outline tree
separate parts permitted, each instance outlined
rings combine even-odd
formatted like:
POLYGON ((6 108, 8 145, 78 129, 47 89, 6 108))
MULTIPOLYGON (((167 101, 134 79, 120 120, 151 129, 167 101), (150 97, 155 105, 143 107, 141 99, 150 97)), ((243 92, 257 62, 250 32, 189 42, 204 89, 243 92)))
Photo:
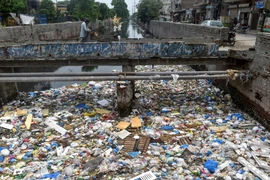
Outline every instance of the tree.
POLYGON ((141 0, 139 4, 138 5, 138 20, 145 23, 149 21, 154 19, 158 19, 160 15, 160 13, 159 11, 162 7, 162 2, 159 0, 141 0))
POLYGON ((56 11, 54 5, 54 3, 50 0, 43 0, 41 3, 39 8, 40 14, 46 14, 47 17, 49 21, 52 21, 55 17, 56 11))
POLYGON ((77 17, 82 20, 85 18, 89 18, 90 20, 94 21, 98 19, 99 12, 98 5, 94 0, 74 0, 74 1, 76 4, 74 9, 72 9, 71 13, 72 15, 77 17))
POLYGON ((111 16, 110 12, 110 8, 104 3, 99 3, 99 18, 97 19, 102 20, 103 20, 107 19, 111 17, 110 14, 111 16))
POLYGON ((26 12, 27 6, 26 8, 27 4, 26 6, 26 1, 22 0, 13 0, 13 4, 12 11, 14 12, 18 12, 22 13, 26 12))
POLYGON ((23 0, 1 0, 0 3, 0 12, 5 13, 15 12, 19 12, 23 13, 26 12, 26 2, 23 0))
POLYGON ((117 16, 119 17, 123 20, 128 19, 129 16, 129 12, 127 8, 128 7, 124 0, 112 0, 111 5, 114 6, 114 9, 117 16))

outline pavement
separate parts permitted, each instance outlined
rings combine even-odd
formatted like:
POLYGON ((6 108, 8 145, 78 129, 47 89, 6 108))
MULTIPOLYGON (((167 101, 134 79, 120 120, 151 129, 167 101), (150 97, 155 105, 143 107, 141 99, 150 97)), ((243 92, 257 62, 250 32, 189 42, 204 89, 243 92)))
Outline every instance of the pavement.
POLYGON ((227 46, 229 45, 221 46, 219 49, 219 50, 226 51, 230 49, 239 50, 245 50, 255 46, 256 37, 257 31, 251 31, 246 34, 242 34, 238 33, 236 35, 236 42, 234 46, 227 46))

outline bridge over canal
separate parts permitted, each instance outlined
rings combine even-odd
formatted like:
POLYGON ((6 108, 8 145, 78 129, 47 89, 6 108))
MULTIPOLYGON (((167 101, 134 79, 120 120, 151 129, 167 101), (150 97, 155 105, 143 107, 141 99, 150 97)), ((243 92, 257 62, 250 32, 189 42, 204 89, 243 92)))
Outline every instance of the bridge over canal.
POLYGON ((123 81, 126 80, 132 80, 147 79, 151 80, 168 79, 200 79, 231 79, 232 74, 230 74, 226 71, 220 71, 188 73, 179 72, 167 73, 135 73, 135 65, 209 65, 214 64, 236 66, 239 62, 237 59, 229 58, 225 52, 218 51, 218 46, 214 43, 205 43, 197 44, 174 40, 130 40, 119 42, 101 42, 79 43, 70 42, 68 43, 57 43, 21 44, 5 45, 0 47, 0 68, 27 67, 41 67, 79 65, 87 66, 106 65, 122 65, 122 74, 110 73, 90 73, 76 74, 72 73, 62 74, 34 73, 15 74, 5 73, 0 73, 0 82, 4 83, 11 82, 29 82, 52 81, 76 81, 82 80, 86 81, 95 80, 113 80, 120 81, 117 83, 118 103, 118 108, 121 116, 127 116, 131 112, 134 88, 134 81, 123 81))

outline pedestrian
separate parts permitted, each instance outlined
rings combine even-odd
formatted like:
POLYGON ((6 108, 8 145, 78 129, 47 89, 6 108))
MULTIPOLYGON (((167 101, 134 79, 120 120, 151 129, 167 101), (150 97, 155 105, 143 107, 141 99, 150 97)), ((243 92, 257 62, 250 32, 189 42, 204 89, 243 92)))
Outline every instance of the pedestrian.
POLYGON ((234 19, 234 26, 236 26, 238 22, 236 16, 234 19))
POLYGON ((92 31, 88 28, 89 20, 87 17, 81 25, 80 40, 78 41, 82 42, 86 42, 89 36, 89 32, 90 32, 92 31))

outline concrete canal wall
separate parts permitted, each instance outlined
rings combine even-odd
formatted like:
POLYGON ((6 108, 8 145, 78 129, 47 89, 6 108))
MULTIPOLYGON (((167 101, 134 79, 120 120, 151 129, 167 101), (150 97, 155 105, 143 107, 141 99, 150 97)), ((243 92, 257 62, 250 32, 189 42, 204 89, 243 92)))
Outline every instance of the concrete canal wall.
POLYGON ((228 38, 228 34, 229 30, 228 28, 213 27, 209 27, 203 26, 197 24, 193 24, 179 23, 173 22, 155 21, 153 20, 146 24, 140 23, 139 24, 155 36, 159 38, 182 38, 187 37, 191 38, 202 37, 213 37, 213 40, 223 40, 228 38))
MULTIPOLYGON (((21 43, 28 42, 51 41, 59 41, 76 40, 79 38, 81 22, 67 22, 65 23, 61 23, 47 24, 28 26, 16 26, 10 27, 0 28, 0 43, 21 43)), ((92 30, 97 31, 103 27, 107 27, 112 26, 112 22, 111 20, 107 20, 102 22, 101 21, 93 22, 90 23, 89 26, 92 30)))
MULTIPOLYGON (((245 80, 241 81, 232 81, 226 87, 226 82, 222 81, 217 81, 219 85, 220 85, 226 90, 230 93, 234 100, 239 106, 241 108, 250 114, 254 116, 257 120, 263 124, 270 130, 270 56, 269 52, 270 46, 270 33, 259 33, 256 40, 255 51, 250 51, 246 53, 247 58, 254 56, 253 61, 249 63, 248 68, 254 75, 254 79, 251 81, 245 82, 245 80)), ((208 70, 223 70, 231 67, 225 67, 216 65, 214 66, 208 66, 208 70)))

